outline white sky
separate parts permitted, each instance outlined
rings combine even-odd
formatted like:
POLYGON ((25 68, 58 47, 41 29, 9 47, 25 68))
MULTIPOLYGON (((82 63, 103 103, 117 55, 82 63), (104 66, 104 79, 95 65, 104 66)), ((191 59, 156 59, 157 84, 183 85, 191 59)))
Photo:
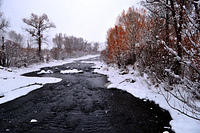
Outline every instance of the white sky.
POLYGON ((68 35, 73 35, 77 37, 82 37, 89 41, 95 41, 104 42, 106 39, 106 34, 108 29, 114 25, 117 17, 122 11, 123 9, 127 9, 131 6, 138 6, 137 4, 139 0, 3 0, 2 6, 2 10, 7 19, 10 21, 10 29, 14 29, 18 32, 22 32, 25 34, 22 28, 26 25, 22 22, 22 18, 29 18, 31 13, 35 13, 39 15, 46 13, 49 17, 50 21, 54 22, 57 29, 51 30, 50 35, 52 36, 57 33, 65 33, 68 35))

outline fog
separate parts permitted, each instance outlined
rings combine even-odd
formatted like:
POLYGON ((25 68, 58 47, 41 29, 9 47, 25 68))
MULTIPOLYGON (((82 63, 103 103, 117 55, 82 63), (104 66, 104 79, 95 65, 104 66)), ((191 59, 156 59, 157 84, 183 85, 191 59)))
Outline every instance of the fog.
POLYGON ((56 26, 56 29, 52 29, 49 34, 52 36, 57 33, 66 33, 67 35, 71 35, 79 37, 83 37, 85 39, 89 41, 95 41, 104 42, 106 39, 106 34, 108 29, 114 25, 117 17, 122 11, 123 9, 127 9, 131 6, 135 6, 137 7, 140 0, 3 0, 1 9, 6 17, 10 21, 10 25, 9 29, 15 30, 21 33, 26 34, 23 29, 26 25, 22 22, 22 18, 29 18, 31 13, 35 13, 39 15, 46 13, 49 17, 50 21, 54 22, 56 26))

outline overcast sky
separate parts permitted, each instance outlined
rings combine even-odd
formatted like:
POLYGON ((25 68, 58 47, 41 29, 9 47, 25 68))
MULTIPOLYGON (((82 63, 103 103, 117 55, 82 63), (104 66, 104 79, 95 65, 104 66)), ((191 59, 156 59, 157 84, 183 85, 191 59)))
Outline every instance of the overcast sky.
POLYGON ((26 26, 22 23, 22 18, 29 18, 30 14, 33 13, 40 15, 45 12, 49 17, 50 21, 54 22, 57 28, 53 30, 49 33, 52 35, 56 33, 65 33, 68 35, 73 35, 77 37, 82 37, 89 41, 95 41, 104 42, 106 39, 106 34, 108 29, 114 25, 117 17, 122 11, 124 9, 128 9, 131 5, 136 7, 139 0, 3 0, 2 7, 3 12, 6 17, 10 22, 10 29, 14 29, 18 32, 24 32, 21 28, 26 26))

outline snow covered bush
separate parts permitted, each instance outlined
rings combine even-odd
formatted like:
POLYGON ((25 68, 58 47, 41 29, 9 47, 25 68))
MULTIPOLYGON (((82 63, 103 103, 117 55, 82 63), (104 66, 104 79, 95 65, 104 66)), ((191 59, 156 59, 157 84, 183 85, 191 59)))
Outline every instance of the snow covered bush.
MULTIPOLYGON (((200 37, 199 20, 200 16, 199 11, 199 5, 194 1, 178 1, 166 0, 164 1, 146 1, 144 4, 151 14, 151 18, 157 19, 160 23, 153 26, 154 27, 150 31, 158 34, 154 34, 155 37, 152 37, 156 39, 156 45, 162 48, 156 51, 153 55, 159 55, 154 60, 155 62, 151 65, 149 69, 150 75, 154 75, 158 82, 163 84, 164 91, 169 93, 162 93, 171 107, 180 112, 192 118, 200 120, 199 98, 200 90, 200 64, 199 66, 200 59, 200 55, 199 51, 200 45, 200 37), (175 103, 170 103, 170 97, 174 97, 179 101, 175 103), (156 72, 161 69, 161 74, 156 72), (158 30, 160 32, 154 32, 158 30), (182 104, 178 103, 181 102, 182 104)), ((152 54, 148 57, 152 59, 152 54)), ((149 52, 149 47, 147 51, 149 52)))

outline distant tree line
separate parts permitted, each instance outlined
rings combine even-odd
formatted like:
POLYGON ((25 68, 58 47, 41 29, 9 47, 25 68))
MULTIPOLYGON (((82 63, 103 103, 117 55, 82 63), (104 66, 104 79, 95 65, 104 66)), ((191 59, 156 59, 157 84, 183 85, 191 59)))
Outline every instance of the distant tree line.
POLYGON ((141 74, 145 72, 148 74, 155 86, 163 85, 165 89, 159 92, 163 95, 170 106, 180 112, 195 119, 200 120, 200 109, 198 105, 200 98, 200 0, 147 0, 142 2, 145 9, 137 9, 130 7, 127 11, 123 11, 116 21, 116 25, 108 30, 107 39, 107 46, 106 50, 102 51, 102 58, 108 63, 115 63, 121 68, 126 68, 127 65, 132 64, 139 70, 141 74), (184 103, 180 108, 180 106, 170 102, 170 97, 174 97, 184 103), (161 93, 164 91, 168 93, 161 93))
POLYGON ((56 27, 54 23, 50 22, 47 15, 43 14, 40 16, 33 13, 31 14, 30 18, 24 18, 23 21, 27 26, 25 30, 31 38, 25 38, 22 34, 18 33, 17 33, 13 30, 8 31, 9 24, 8 22, 3 15, 4 14, 0 12, 0 31, 1 35, 0 50, 0 66, 5 66, 7 67, 12 66, 17 67, 26 66, 35 63, 39 62, 48 61, 52 59, 63 59, 71 57, 76 57, 88 54, 93 54, 98 52, 98 49, 99 43, 90 43, 83 39, 84 38, 79 38, 72 36, 68 36, 65 34, 60 33, 56 35, 55 36, 52 40, 55 46, 51 49, 42 49, 42 45, 45 43, 48 43, 46 34, 47 34, 48 29, 54 28, 56 27))
POLYGON ((56 34, 54 38, 52 39, 55 46, 51 51, 51 54, 54 59, 63 59, 67 57, 71 57, 83 55, 88 54, 93 54, 98 52, 99 43, 90 43, 83 39, 84 38, 79 38, 72 36, 67 36, 66 34, 58 33, 60 34, 56 34))

